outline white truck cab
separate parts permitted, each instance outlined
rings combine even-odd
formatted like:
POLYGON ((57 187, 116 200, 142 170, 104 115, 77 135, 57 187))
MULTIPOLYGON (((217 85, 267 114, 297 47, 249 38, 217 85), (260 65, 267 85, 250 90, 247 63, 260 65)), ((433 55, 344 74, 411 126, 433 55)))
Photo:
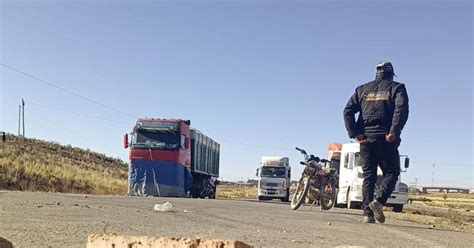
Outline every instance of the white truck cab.
MULTIPOLYGON (((361 208, 362 204, 362 195, 363 173, 360 161, 360 145, 357 143, 349 143, 337 146, 342 150, 337 151, 335 144, 331 144, 328 148, 328 159, 336 161, 339 160, 338 166, 339 168, 339 187, 337 197, 337 205, 345 205, 349 208, 361 208), (331 145, 333 145, 331 151, 331 145)), ((401 174, 400 174, 393 192, 387 201, 386 206, 393 207, 393 212, 400 212, 403 210, 403 206, 407 203, 409 198, 408 193, 408 186, 401 182, 401 174)), ((380 167, 378 167, 377 176, 377 180, 375 188, 376 192, 383 179, 383 176, 380 167)), ((404 165, 405 169, 400 172, 406 172, 406 170, 409 166, 409 157, 402 155, 404 156, 400 156, 401 162, 404 165)))
POLYGON ((279 157, 263 156, 261 162, 261 166, 257 169, 258 185, 258 200, 265 200, 280 199, 281 201, 288 202, 289 200, 289 192, 291 176, 291 168, 289 164, 289 157, 279 157))

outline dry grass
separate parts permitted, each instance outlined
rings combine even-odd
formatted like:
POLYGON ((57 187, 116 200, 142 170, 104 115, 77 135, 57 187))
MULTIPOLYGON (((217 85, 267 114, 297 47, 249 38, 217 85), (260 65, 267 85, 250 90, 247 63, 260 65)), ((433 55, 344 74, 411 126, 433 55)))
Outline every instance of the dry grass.
POLYGON ((462 194, 447 194, 440 193, 436 194, 412 195, 411 197, 414 204, 422 205, 427 206, 438 208, 451 209, 455 209, 473 211, 474 209, 474 195, 462 194))
POLYGON ((474 232, 474 205, 474 195, 460 194, 425 194, 421 195, 411 195, 412 203, 405 206, 404 213, 388 213, 389 216, 403 220, 411 221, 443 228, 466 231, 470 232, 474 232))
POLYGON ((240 187, 239 185, 218 185, 217 188, 217 198, 220 199, 256 199, 257 197, 257 189, 256 187, 252 187, 244 186, 240 187))
POLYGON ((122 160, 106 157, 105 155, 82 149, 69 146, 63 146, 55 143, 32 139, 24 138, 12 135, 8 135, 6 143, 0 144, 0 189, 38 191, 44 191, 78 193, 101 194, 118 194, 122 195, 126 193, 127 185, 127 166, 122 160))

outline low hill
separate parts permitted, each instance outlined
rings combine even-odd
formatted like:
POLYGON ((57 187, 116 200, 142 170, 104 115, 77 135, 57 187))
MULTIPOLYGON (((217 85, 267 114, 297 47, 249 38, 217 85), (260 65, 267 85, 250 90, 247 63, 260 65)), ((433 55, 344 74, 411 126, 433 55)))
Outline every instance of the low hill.
POLYGON ((120 159, 112 158, 106 156, 92 151, 40 140, 21 137, 9 134, 5 143, 0 141, 0 189, 36 191, 44 191, 93 194, 118 194, 122 195, 126 194, 127 186, 127 164, 120 159))

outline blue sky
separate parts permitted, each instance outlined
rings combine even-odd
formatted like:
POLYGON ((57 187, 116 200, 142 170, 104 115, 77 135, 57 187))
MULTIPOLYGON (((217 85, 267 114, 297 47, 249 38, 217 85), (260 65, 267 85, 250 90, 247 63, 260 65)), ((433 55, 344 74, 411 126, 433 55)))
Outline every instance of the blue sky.
POLYGON ((382 59, 392 60, 399 81, 406 84, 410 99, 410 117, 403 133, 400 152, 411 156, 412 166, 402 180, 409 183, 418 178, 418 185, 431 185, 432 163, 436 162, 434 184, 474 187, 473 154, 473 106, 472 21, 473 5, 468 1, 455 1, 448 3, 425 1, 390 1, 382 4, 375 1, 312 1, 304 2, 234 1, 169 2, 135 1, 1 1, 1 62, 63 88, 128 114, 119 113, 46 85, 1 65, 1 130, 17 133, 18 104, 24 97, 26 101, 26 136, 87 148, 127 160, 127 151, 122 148, 122 135, 131 130, 136 117, 169 117, 190 119, 193 126, 221 143, 221 174, 226 181, 253 178, 262 155, 289 156, 293 166, 293 180, 302 173, 298 162, 302 156, 293 150, 296 145, 316 154, 324 154, 328 142, 349 142, 343 123, 342 110, 356 87, 374 78, 374 67, 382 59), (231 142, 259 145, 267 148, 236 144, 231 142), (87 117, 83 115, 104 118, 114 122, 87 117))

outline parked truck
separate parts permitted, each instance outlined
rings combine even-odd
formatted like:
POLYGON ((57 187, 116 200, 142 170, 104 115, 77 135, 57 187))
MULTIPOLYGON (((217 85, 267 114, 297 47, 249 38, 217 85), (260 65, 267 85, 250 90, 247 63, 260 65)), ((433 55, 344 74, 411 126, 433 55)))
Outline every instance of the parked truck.
POLYGON ((289 200, 289 190, 291 182, 291 168, 289 164, 289 157, 275 157, 263 156, 261 162, 261 166, 257 169, 258 185, 258 200, 265 200, 280 199, 281 201, 288 202, 289 200))
POLYGON ((129 156, 130 160, 128 179, 128 195, 139 196, 153 196, 184 197, 188 196, 206 198, 204 197, 215 198, 217 181, 219 174, 219 161, 220 145, 197 130, 191 129, 189 120, 144 118, 137 121, 132 131, 130 141, 128 134, 124 134, 124 148, 130 148, 129 156))
MULTIPOLYGON (((360 146, 358 143, 340 144, 333 143, 328 145, 327 158, 330 162, 331 167, 335 168, 339 172, 337 201, 336 201, 339 206, 343 205, 350 209, 353 208, 361 208, 362 204, 362 191, 363 175, 359 151, 360 153, 360 146)), ((408 186, 404 183, 401 182, 401 174, 398 178, 395 188, 393 192, 387 201, 386 206, 393 207, 393 211, 397 212, 401 212, 404 206, 408 201, 408 186)), ((400 156, 401 164, 403 164, 405 169, 401 168, 401 172, 406 172, 406 170, 409 166, 409 160, 408 156, 403 155, 400 156)), ((378 167, 376 185, 375 190, 377 190, 383 180, 383 176, 380 167, 378 167)))

